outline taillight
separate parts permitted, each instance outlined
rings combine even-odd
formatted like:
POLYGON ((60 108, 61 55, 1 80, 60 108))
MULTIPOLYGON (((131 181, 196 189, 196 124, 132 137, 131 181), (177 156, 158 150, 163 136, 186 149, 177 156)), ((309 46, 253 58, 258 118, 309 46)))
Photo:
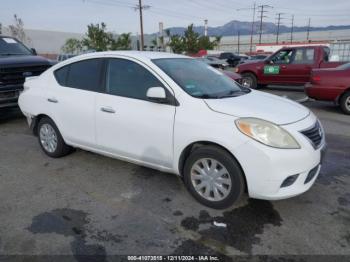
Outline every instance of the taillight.
POLYGON ((312 76, 311 79, 312 82, 320 82, 321 80, 321 76, 312 76))

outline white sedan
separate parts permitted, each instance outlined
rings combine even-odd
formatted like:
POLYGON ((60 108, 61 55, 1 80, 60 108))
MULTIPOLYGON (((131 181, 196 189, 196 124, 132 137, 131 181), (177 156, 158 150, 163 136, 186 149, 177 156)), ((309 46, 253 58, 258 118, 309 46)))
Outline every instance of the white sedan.
POLYGON ((180 55, 153 52, 122 51, 94 53, 71 58, 52 67, 40 76, 27 79, 19 99, 19 104, 43 150, 49 157, 61 157, 70 153, 72 148, 79 148, 142 165, 181 176, 190 193, 201 203, 213 208, 225 208, 236 202, 245 190, 251 198, 274 200, 286 198, 301 194, 311 187, 319 174, 325 141, 323 129, 319 121, 310 110, 289 100, 240 86, 219 71, 195 59, 180 55))

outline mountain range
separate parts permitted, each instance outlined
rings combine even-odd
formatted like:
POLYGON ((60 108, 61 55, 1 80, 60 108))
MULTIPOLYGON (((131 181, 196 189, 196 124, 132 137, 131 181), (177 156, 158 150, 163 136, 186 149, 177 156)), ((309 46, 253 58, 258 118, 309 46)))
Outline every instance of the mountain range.
MULTIPOLYGON (((222 26, 212 27, 208 27, 208 36, 228 36, 237 35, 239 30, 241 35, 250 35, 251 31, 252 22, 246 22, 234 20, 229 22, 222 26)), ((335 26, 331 26, 321 27, 310 27, 310 31, 340 30, 343 29, 350 29, 350 25, 345 25, 335 26)), ((277 31, 277 24, 270 22, 263 22, 263 34, 275 34, 277 31)), ((171 35, 183 35, 186 28, 182 27, 172 27, 167 29, 169 30, 171 35)), ((294 32, 307 32, 307 26, 295 26, 293 29, 294 32)), ((287 33, 291 31, 291 27, 282 25, 280 27, 280 33, 287 33)), ((202 35, 204 34, 204 26, 194 26, 194 31, 202 35)), ((254 28, 255 26, 255 33, 259 32, 259 22, 256 22, 254 28)))

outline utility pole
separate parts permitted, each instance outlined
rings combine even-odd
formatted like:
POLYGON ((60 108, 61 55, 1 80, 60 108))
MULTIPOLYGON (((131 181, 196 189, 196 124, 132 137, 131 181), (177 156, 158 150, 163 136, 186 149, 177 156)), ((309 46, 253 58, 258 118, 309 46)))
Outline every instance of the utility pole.
POLYGON ((205 19, 204 22, 204 36, 208 36, 208 19, 205 19))
POLYGON ((291 31, 290 42, 293 43, 293 38, 294 24, 294 15, 292 15, 291 26, 291 31))
POLYGON ((238 11, 248 10, 252 10, 253 12, 251 27, 250 44, 250 53, 252 53, 253 39, 254 30, 255 24, 256 8, 256 2, 254 2, 254 4, 252 8, 245 8, 235 9, 238 11))
POLYGON ((238 49, 238 56, 240 53, 240 30, 238 30, 238 37, 237 39, 238 43, 238 47, 237 45, 238 49))
POLYGON ((253 37, 254 32, 255 20, 256 4, 256 2, 254 2, 253 11, 253 16, 251 28, 250 44, 250 53, 252 53, 253 37))
POLYGON ((311 22, 311 18, 308 19, 307 34, 307 41, 309 41, 310 31, 311 22))
POLYGON ((281 18, 282 20, 281 15, 285 13, 278 13, 277 16, 277 25, 276 40, 276 44, 280 43, 279 42, 279 34, 280 32, 281 18))
POLYGON ((261 5, 259 6, 258 6, 260 10, 259 9, 260 17, 259 15, 260 20, 259 33, 259 44, 261 44, 261 40, 263 27, 263 18, 266 18, 265 13, 269 12, 265 9, 268 8, 273 8, 272 6, 268 5, 261 5))
POLYGON ((133 9, 138 10, 139 10, 140 22, 140 35, 141 41, 140 50, 143 51, 144 45, 144 41, 143 24, 143 9, 147 9, 151 7, 148 5, 142 5, 142 0, 139 0, 139 4, 133 9))

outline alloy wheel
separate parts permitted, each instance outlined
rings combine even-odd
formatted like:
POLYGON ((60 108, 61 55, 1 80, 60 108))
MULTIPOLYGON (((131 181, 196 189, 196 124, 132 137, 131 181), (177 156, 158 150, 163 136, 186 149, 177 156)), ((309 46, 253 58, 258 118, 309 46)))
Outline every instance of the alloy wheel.
POLYGON ((40 128, 39 134, 40 138, 40 141, 43 147, 47 152, 51 153, 55 152, 55 151, 57 147, 57 141, 58 143, 56 131, 54 129, 51 125, 44 123, 40 128))

